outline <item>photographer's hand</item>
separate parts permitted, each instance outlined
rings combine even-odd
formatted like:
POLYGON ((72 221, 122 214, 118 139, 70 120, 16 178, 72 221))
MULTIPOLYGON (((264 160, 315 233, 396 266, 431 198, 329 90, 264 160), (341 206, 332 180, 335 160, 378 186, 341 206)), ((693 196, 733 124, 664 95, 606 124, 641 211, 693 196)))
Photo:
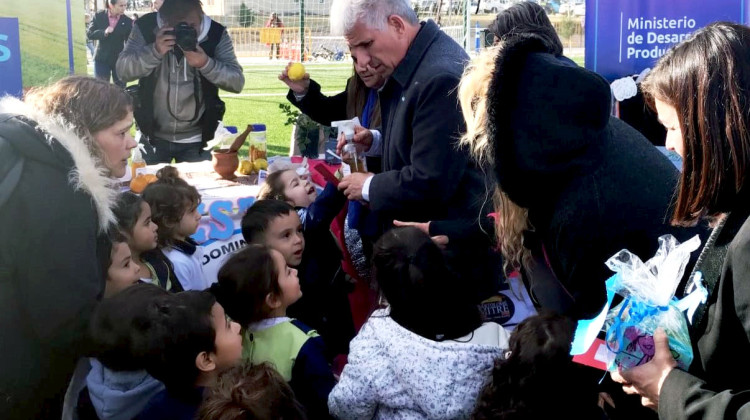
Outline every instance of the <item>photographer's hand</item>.
POLYGON ((162 56, 172 49, 176 43, 176 39, 173 28, 165 26, 165 27, 160 28, 156 35, 156 39, 154 43, 157 53, 162 56))
POLYGON ((206 65, 208 61, 208 57, 202 48, 198 45, 196 47, 196 51, 187 51, 183 50, 187 62, 191 67, 200 69, 206 65))

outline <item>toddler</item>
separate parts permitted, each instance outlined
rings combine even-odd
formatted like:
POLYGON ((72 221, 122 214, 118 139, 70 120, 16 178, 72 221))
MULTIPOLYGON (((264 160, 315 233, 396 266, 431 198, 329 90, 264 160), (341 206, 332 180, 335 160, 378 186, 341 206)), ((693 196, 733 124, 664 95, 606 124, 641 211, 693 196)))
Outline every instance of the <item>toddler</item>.
POLYGON ((555 314, 541 314, 527 318, 519 324, 511 335, 509 351, 503 358, 499 358, 492 374, 492 380, 483 390, 473 416, 475 420, 494 419, 539 419, 556 418, 601 419, 606 418, 605 413, 597 406, 598 394, 596 387, 592 386, 586 376, 577 371, 570 355, 570 344, 572 340, 574 327, 571 319, 555 314))
POLYGON ((211 390, 201 406, 198 420, 306 420, 303 409, 297 401, 291 388, 268 362, 252 366, 247 362, 226 372, 220 376, 217 385, 211 390))
POLYGON ((123 192, 118 196, 113 211, 116 217, 119 230, 125 235, 133 263, 139 267, 142 281, 156 284, 167 290, 174 292, 182 291, 182 287, 177 278, 172 263, 166 258, 158 247, 157 225, 151 220, 151 209, 148 203, 139 196, 130 192, 123 192))
POLYGON ((389 307, 375 311, 352 342, 349 360, 342 373, 340 381, 329 395, 330 413, 340 419, 466 419, 471 415, 480 391, 491 374, 494 362, 508 346, 508 333, 497 323, 484 323, 473 296, 448 269, 441 251, 428 235, 414 227, 394 228, 382 236, 374 246, 373 263, 373 276, 389 307))
POLYGON ((230 317, 240 323, 243 329, 243 358, 253 364, 271 362, 284 379, 289 382, 296 396, 306 409, 308 417, 314 419, 328 418, 327 397, 335 382, 331 369, 325 357, 325 346, 320 336, 305 324, 287 317, 287 308, 302 296, 296 269, 289 267, 281 252, 263 245, 250 244, 230 257, 218 272, 218 282, 210 288, 230 317))
POLYGON ((143 199, 149 204, 152 213, 151 218, 158 227, 158 243, 167 259, 172 263, 174 270, 183 290, 204 290, 209 286, 203 273, 202 267, 203 251, 190 236, 197 231, 201 216, 197 211, 201 198, 197 190, 179 177, 179 173, 174 167, 166 166, 157 172, 158 180, 145 188, 142 194, 143 199))
POLYGON ((330 228, 332 222, 341 211, 346 203, 346 198, 330 181, 319 196, 308 177, 302 177, 292 170, 282 170, 269 175, 259 194, 259 200, 271 199, 285 202, 294 207, 299 217, 306 246, 299 260, 287 260, 287 264, 299 268, 300 280, 305 297, 299 305, 290 309, 291 314, 309 322, 311 326, 319 330, 328 345, 332 355, 348 353, 348 344, 355 334, 348 294, 352 289, 342 268, 342 256, 341 249, 332 234, 330 228))
POLYGON ((228 318, 223 308, 208 291, 186 291, 164 297, 149 307, 145 316, 147 321, 138 326, 147 330, 148 343, 153 346, 146 359, 146 371, 165 385, 165 390, 154 396, 136 418, 143 420, 194 420, 206 389, 213 387, 219 374, 238 364, 242 356, 242 338, 239 325, 228 318))

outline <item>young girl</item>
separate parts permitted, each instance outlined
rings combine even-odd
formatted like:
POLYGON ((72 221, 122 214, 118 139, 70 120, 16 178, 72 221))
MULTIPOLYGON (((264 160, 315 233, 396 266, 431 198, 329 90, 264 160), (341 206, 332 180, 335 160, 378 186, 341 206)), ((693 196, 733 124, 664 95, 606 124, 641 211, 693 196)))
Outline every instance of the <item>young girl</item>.
POLYGON ((110 297, 131 286, 139 281, 140 277, 140 271, 138 265, 133 262, 127 240, 125 236, 120 231, 113 229, 109 234, 112 245, 110 256, 110 263, 107 272, 104 295, 104 299, 110 297))
POLYGON ((342 267, 342 255, 338 244, 331 233, 330 224, 346 204, 346 198, 330 181, 319 196, 311 181, 298 175, 294 170, 283 170, 270 174, 259 192, 258 199, 271 199, 285 201, 296 208, 301 220, 306 247, 303 252, 302 259, 298 266, 301 286, 304 293, 303 301, 289 309, 291 315, 305 321, 320 331, 324 337, 332 355, 348 353, 348 346, 355 333, 348 296, 351 286, 346 280, 342 267))
POLYGON ((173 264, 174 270, 183 290, 203 290, 209 287, 202 270, 202 249, 190 238, 197 230, 201 216, 197 209, 201 201, 200 195, 195 188, 179 177, 179 173, 175 167, 167 166, 157 172, 157 181, 147 186, 142 193, 142 197, 149 205, 152 212, 151 218, 158 227, 158 235, 157 242, 167 259, 173 264))
POLYGON ((297 398, 306 409, 309 419, 328 419, 327 397, 336 382, 325 357, 325 347, 321 338, 316 332, 298 321, 287 317, 287 308, 302 296, 296 269, 288 267, 282 253, 262 245, 250 244, 227 260, 218 273, 218 282, 210 288, 229 317, 239 323, 243 329, 243 358, 253 365, 264 362, 272 363, 284 379, 289 382, 297 398))
POLYGON ((491 373, 495 361, 508 346, 508 333, 498 324, 484 323, 472 295, 450 274, 441 251, 428 235, 413 227, 391 229, 375 244, 373 258, 373 276, 390 308, 376 310, 352 342, 348 365, 343 370, 340 381, 329 396, 330 413, 340 419, 451 419, 468 418, 473 410, 478 394, 491 373))
POLYGON ((182 287, 177 278, 172 264, 164 255, 158 247, 157 225, 151 220, 151 209, 148 203, 139 196, 129 192, 124 192, 119 195, 113 209, 116 217, 119 231, 125 235, 133 263, 139 267, 142 281, 156 284, 167 290, 174 292, 182 291, 182 287))
POLYGON ((557 418, 604 419, 604 413, 597 405, 598 394, 596 388, 581 379, 581 375, 576 372, 570 354, 570 346, 573 336, 573 324, 569 319, 559 315, 547 314, 540 314, 528 318, 521 322, 511 335, 509 351, 497 362, 492 375, 492 380, 483 390, 473 416, 474 420, 495 419, 542 419, 557 418))

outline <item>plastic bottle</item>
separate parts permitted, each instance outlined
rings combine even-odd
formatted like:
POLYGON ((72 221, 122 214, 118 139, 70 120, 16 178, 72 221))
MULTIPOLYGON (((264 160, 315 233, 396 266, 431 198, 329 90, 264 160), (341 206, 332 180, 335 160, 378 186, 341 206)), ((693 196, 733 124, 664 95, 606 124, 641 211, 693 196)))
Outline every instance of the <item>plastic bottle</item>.
POLYGON ((354 134, 354 127, 355 121, 350 120, 332 122, 332 126, 338 128, 340 133, 344 134, 347 143, 342 149, 342 161, 347 164, 352 172, 357 172, 366 173, 367 169, 365 160, 356 146, 353 142, 354 134))
POLYGON ((252 124, 252 130, 249 136, 250 143, 249 148, 249 157, 252 162, 254 162, 259 159, 267 160, 266 124, 252 124))
POLYGON ((136 136, 137 140, 137 147, 134 148, 131 159, 131 171, 132 179, 136 178, 139 168, 145 168, 147 164, 145 160, 142 155, 144 150, 144 147, 142 143, 140 143, 140 132, 138 132, 136 136))

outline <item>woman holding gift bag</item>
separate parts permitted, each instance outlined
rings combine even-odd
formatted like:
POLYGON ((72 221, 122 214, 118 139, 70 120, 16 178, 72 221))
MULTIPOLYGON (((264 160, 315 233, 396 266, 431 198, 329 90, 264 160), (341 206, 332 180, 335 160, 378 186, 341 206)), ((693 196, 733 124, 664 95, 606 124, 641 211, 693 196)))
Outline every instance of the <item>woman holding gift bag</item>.
POLYGON ((750 288, 747 283, 750 269, 750 151, 750 29, 738 24, 718 22, 696 31, 692 37, 666 53, 643 82, 644 92, 667 130, 666 147, 679 153, 684 160, 672 222, 676 225, 693 225, 703 218, 711 220, 714 230, 695 268, 708 292, 708 302, 699 306, 691 318, 695 358, 689 372, 678 370, 662 331, 655 335, 655 356, 651 362, 613 375, 626 392, 641 394, 643 404, 657 410, 661 419, 688 419, 750 418, 750 288))

